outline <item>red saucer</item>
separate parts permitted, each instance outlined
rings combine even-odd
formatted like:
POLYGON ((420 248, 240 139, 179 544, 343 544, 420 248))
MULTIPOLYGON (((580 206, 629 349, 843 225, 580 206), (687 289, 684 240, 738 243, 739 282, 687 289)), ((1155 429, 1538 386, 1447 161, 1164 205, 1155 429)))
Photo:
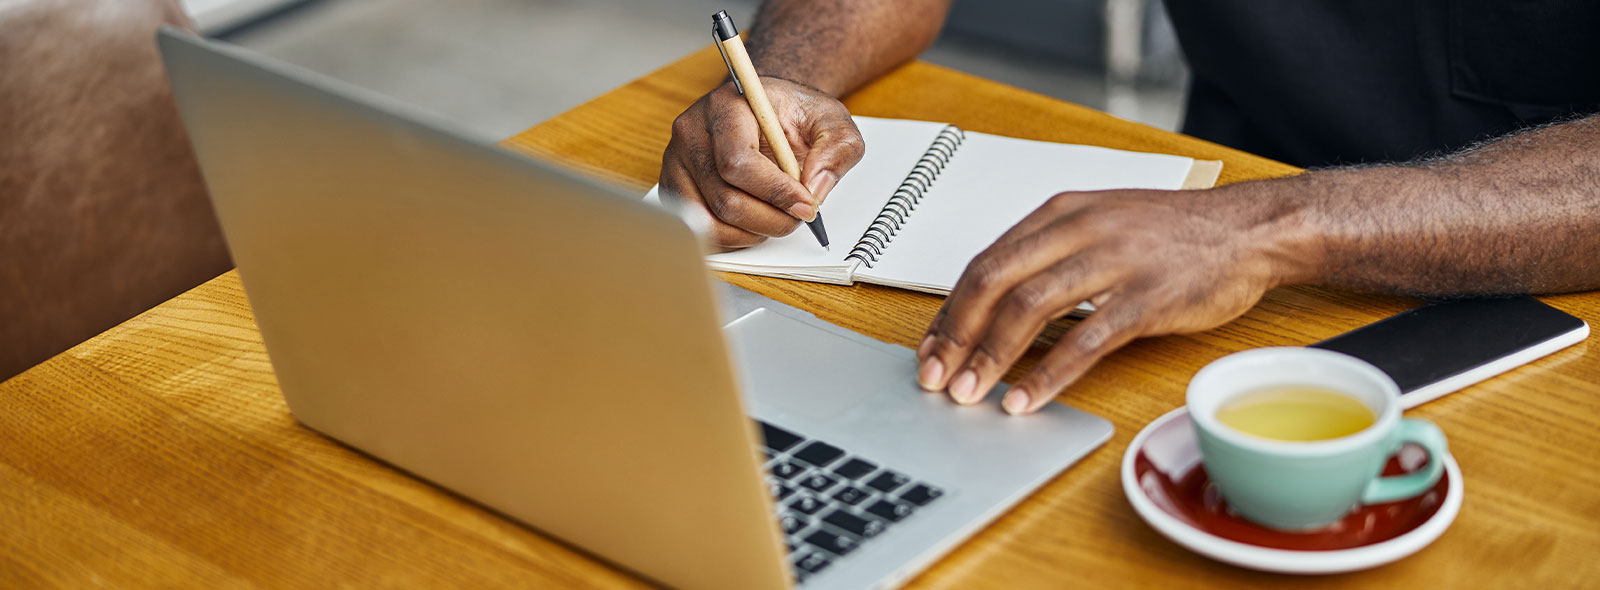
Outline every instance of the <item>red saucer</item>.
MULTIPOLYGON (((1307 551, 1348 549, 1393 539, 1416 528, 1433 517, 1438 510, 1448 489, 1448 473, 1428 492, 1408 500, 1359 507, 1339 521, 1323 528, 1304 532, 1289 532, 1258 525, 1233 513, 1210 480, 1202 464, 1195 462, 1156 461, 1163 464, 1185 467, 1170 473, 1157 469, 1152 461, 1153 452, 1171 452, 1195 444, 1190 419, 1187 414, 1156 429, 1135 458, 1134 471, 1143 489, 1158 507, 1191 526, 1229 540, 1270 548, 1307 551), (1164 438, 1185 438, 1189 444, 1171 444, 1175 441, 1158 441, 1164 438)), ((1388 462, 1383 475, 1401 475, 1426 466, 1427 454, 1419 447, 1409 445, 1388 462)))
MULTIPOLYGON (((1257 569, 1290 573, 1329 573, 1362 569, 1398 559, 1417 551, 1443 533, 1459 511, 1462 492, 1459 468, 1449 456, 1444 457, 1445 473, 1431 490, 1408 500, 1359 507, 1334 524, 1312 531, 1285 531, 1256 524, 1233 513, 1206 474, 1187 411, 1180 408, 1152 422, 1135 439, 1125 455, 1123 467, 1124 490, 1136 511, 1163 535, 1195 551, 1223 561, 1257 569)), ((1402 475, 1423 467, 1428 460, 1426 451, 1409 445, 1388 462, 1384 475, 1402 475)))

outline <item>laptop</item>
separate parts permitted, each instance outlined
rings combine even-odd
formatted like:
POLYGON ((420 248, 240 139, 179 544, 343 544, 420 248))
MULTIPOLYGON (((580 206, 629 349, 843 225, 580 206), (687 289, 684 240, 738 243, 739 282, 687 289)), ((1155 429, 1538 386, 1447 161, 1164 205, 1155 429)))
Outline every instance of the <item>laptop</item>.
POLYGON ((759 308, 724 325, 697 238, 678 218, 599 182, 451 131, 448 124, 382 97, 177 30, 163 30, 158 39, 177 100, 286 402, 299 422, 418 477, 448 489, 655 582, 683 589, 895 588, 1110 437, 1108 422, 1058 403, 1029 417, 1009 417, 994 402, 964 408, 915 387, 915 353, 800 315, 759 308))

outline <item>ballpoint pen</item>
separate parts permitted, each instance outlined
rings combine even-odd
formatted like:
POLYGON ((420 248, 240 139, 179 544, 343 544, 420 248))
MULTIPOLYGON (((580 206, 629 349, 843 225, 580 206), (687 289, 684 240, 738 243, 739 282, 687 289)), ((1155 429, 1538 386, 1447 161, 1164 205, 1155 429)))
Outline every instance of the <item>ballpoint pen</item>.
MULTIPOLYGON (((782 170, 796 181, 800 181, 800 167, 774 110, 731 18, 725 11, 718 11, 713 17, 713 37, 734 80, 736 89, 745 97, 782 170)), ((820 244, 826 249, 830 243, 819 211, 806 224, 820 244)))

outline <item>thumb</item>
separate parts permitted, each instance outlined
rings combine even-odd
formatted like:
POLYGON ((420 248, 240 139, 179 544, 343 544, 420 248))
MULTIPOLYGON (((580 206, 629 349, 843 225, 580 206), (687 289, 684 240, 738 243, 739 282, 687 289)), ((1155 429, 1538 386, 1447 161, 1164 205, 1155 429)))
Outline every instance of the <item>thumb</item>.
POLYGON ((865 144, 858 128, 848 115, 831 119, 817 127, 802 167, 801 181, 812 196, 819 208, 841 178, 860 161, 865 152, 865 144))

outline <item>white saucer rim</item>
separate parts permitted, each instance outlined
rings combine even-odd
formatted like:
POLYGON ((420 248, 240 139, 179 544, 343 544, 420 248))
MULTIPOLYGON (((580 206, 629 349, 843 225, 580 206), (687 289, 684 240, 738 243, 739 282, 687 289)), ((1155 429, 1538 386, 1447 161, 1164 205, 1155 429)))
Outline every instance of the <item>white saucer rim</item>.
POLYGON ((1196 528, 1167 513, 1146 496, 1134 476, 1134 460, 1147 438, 1158 427, 1186 412, 1186 407, 1179 407, 1150 422, 1133 439, 1124 454, 1121 477, 1125 494, 1133 507, 1143 520, 1168 539, 1191 550, 1211 558, 1250 569, 1289 574, 1329 574, 1362 570, 1392 562, 1413 554, 1441 536, 1458 514, 1464 495, 1463 479, 1457 463, 1451 455, 1444 458, 1449 481, 1444 502, 1431 518, 1416 528, 1402 535, 1376 544, 1340 550, 1304 551, 1268 548, 1226 539, 1196 528))

